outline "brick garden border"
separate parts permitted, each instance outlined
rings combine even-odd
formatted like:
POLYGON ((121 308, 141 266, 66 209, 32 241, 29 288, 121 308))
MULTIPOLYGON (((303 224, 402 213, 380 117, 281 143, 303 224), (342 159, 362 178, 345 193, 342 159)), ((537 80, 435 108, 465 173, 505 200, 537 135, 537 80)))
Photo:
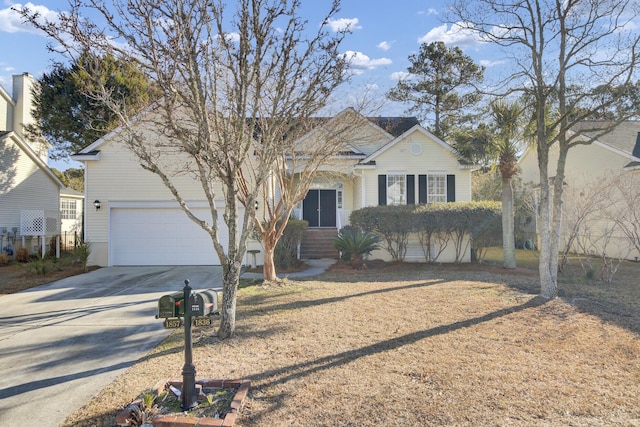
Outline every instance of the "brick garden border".
MULTIPOLYGON (((251 384, 250 380, 205 380, 196 380, 196 385, 201 385, 202 389, 211 387, 222 388, 236 388, 237 390, 231 403, 229 412, 222 419, 218 419, 206 417, 194 417, 182 415, 167 415, 155 418, 153 422, 154 427, 232 427, 235 422, 241 408, 248 393, 251 384)), ((167 382, 178 389, 182 389, 182 381, 169 381, 167 382)), ((160 387, 164 390, 165 380, 160 387)))
MULTIPOLYGON (((152 424, 155 427, 232 427, 236 421, 237 417, 247 395, 251 384, 251 380, 215 380, 204 379, 200 380, 196 380, 196 385, 205 388, 236 388, 237 390, 230 405, 230 408, 224 418, 219 419, 207 417, 196 417, 177 414, 162 415, 153 419, 152 424)), ((164 390, 166 385, 169 384, 179 389, 182 389, 182 381, 172 380, 164 380, 159 382, 155 385, 153 391, 157 396, 164 390)), ((130 414, 130 408, 128 408, 120 414, 125 418, 130 414)))

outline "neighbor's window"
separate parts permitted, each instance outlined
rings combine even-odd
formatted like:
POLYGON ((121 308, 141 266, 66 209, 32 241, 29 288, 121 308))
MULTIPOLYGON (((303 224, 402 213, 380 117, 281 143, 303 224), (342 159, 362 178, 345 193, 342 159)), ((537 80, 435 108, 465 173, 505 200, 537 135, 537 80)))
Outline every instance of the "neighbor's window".
POLYGON ((399 205, 406 204, 406 175, 398 175, 388 174, 387 177, 387 205, 399 205))
POLYGON ((61 215, 62 219, 76 219, 77 216, 76 211, 76 200, 61 200, 61 215))
POLYGON ((446 185, 446 174, 430 174, 427 178, 428 191, 427 192, 427 203, 447 202, 446 185))

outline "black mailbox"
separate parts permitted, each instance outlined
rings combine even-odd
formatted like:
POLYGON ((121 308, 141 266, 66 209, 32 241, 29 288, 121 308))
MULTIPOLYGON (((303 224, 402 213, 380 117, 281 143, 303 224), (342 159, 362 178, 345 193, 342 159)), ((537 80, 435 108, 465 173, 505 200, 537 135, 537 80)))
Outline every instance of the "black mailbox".
POLYGON ((217 312, 218 306, 218 295, 216 291, 209 289, 210 290, 200 291, 192 294, 190 299, 191 311, 192 316, 208 316, 213 314, 217 312))
POLYGON ((185 308, 184 303, 184 292, 176 292, 176 293, 165 295, 160 298, 158 304, 158 313, 157 318, 167 318, 180 317, 184 316, 184 312, 185 308))

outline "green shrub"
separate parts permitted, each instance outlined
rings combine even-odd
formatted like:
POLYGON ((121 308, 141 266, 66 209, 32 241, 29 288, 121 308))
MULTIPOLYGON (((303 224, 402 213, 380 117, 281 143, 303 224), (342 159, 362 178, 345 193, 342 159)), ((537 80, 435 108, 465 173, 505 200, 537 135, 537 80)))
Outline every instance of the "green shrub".
POLYGON ((450 243, 454 244, 456 262, 461 262, 468 248, 469 240, 465 237, 470 236, 475 253, 482 253, 482 249, 497 238, 501 238, 500 230, 495 225, 500 223, 501 213, 500 202, 454 202, 417 205, 383 206, 368 207, 352 212, 350 219, 351 224, 368 232, 373 232, 381 236, 384 243, 384 248, 396 262, 402 262, 405 257, 409 236, 415 235, 422 247, 426 262, 434 262, 450 243), (433 246, 434 253, 430 252, 433 246))
POLYGON ((89 242, 81 242, 76 245, 73 252, 73 258, 81 263, 83 268, 83 272, 87 272, 87 265, 88 261, 91 251, 91 247, 89 242))
POLYGON ((364 257, 373 251, 379 249, 380 237, 373 233, 366 232, 350 227, 341 229, 336 240, 334 242, 334 247, 341 252, 341 258, 346 261, 350 261, 353 267, 358 269, 362 267, 364 263, 364 257))
POLYGON ((45 275, 54 269, 53 263, 49 258, 45 257, 44 258, 40 257, 36 257, 28 262, 26 266, 27 271, 40 275, 45 275))
POLYGON ((274 250, 274 264, 277 269, 286 269, 292 267, 297 260, 297 255, 298 247, 308 226, 308 222, 303 220, 298 220, 291 218, 288 222, 284 230, 283 234, 278 241, 274 250))
POLYGON ((395 262, 403 262, 406 255, 409 234, 415 230, 412 213, 415 209, 415 205, 398 205, 396 206, 382 206, 368 207, 352 212, 350 219, 351 224, 367 232, 374 232, 379 235, 384 243, 384 247, 395 262))

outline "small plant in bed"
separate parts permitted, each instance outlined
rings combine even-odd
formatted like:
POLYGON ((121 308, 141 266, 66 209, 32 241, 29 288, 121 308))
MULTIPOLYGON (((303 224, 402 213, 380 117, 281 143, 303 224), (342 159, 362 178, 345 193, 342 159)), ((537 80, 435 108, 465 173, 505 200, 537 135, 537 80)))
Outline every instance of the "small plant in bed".
POLYGON ((237 389, 223 387, 219 388, 215 387, 206 387, 202 389, 202 393, 198 397, 198 405, 187 412, 181 409, 182 400, 181 402, 180 391, 176 388, 167 384, 164 390, 157 396, 154 391, 148 390, 142 393, 135 402, 130 405, 127 411, 128 415, 124 421, 128 426, 135 427, 150 425, 153 419, 164 415, 175 414, 185 415, 195 417, 203 417, 221 419, 230 411, 230 406, 237 389))

